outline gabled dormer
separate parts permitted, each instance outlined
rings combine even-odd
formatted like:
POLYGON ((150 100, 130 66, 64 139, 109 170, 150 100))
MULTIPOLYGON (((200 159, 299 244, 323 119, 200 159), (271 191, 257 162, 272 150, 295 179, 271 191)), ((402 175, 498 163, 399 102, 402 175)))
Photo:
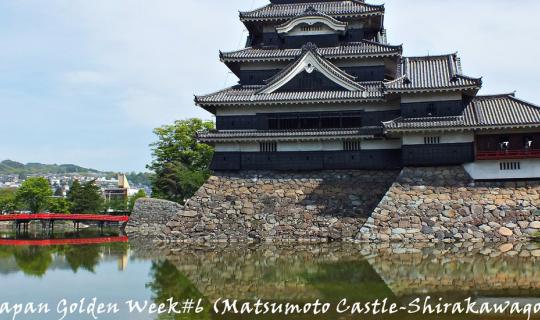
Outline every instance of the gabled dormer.
POLYGON ((276 27, 276 32, 282 39, 284 48, 296 48, 308 42, 311 42, 317 45, 326 47, 335 46, 339 43, 340 36, 346 34, 348 24, 316 10, 313 6, 309 6, 304 13, 276 27))
POLYGON ((355 81, 355 77, 350 75, 330 62, 318 53, 316 44, 308 43, 302 47, 302 53, 295 61, 268 80, 266 85, 256 92, 259 94, 268 94, 276 92, 305 91, 362 91, 366 89, 355 81))

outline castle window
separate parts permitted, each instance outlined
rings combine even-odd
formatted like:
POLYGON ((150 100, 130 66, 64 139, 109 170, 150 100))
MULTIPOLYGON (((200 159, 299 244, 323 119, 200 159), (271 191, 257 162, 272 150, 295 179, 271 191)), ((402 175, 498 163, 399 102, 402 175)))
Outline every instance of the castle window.
POLYGON ((362 127, 362 118, 359 116, 349 116, 347 117, 343 117, 342 120, 342 127, 345 128, 355 128, 362 127))
POLYGON ((499 149, 502 151, 508 151, 510 147, 510 137, 508 136, 502 136, 499 140, 499 149))
POLYGON ((271 130, 275 130, 279 129, 279 119, 277 118, 269 118, 268 121, 268 129, 271 130))
POLYGON ((260 145, 260 152, 277 152, 277 142, 261 142, 260 145))
POLYGON ((439 137, 424 137, 424 144, 440 144, 441 138, 439 137))
POLYGON ((521 163, 519 162, 500 162, 500 170, 503 171, 510 171, 521 170, 521 163))
POLYGON ((340 128, 341 126, 340 116, 330 117, 332 116, 328 117, 322 117, 321 120, 321 128, 326 129, 336 128, 340 128))
POLYGON ((436 112, 435 104, 433 103, 429 103, 427 107, 427 115, 430 116, 435 116, 436 112))
POLYGON ((361 142, 357 140, 355 141, 343 141, 343 149, 346 151, 360 151, 361 149, 361 142))
POLYGON ((299 118, 297 117, 292 117, 288 118, 284 118, 280 119, 280 129, 298 129, 299 127, 299 118))
POLYGON ((308 25, 304 25, 306 26, 302 26, 301 29, 304 32, 309 32, 318 31, 322 31, 322 26, 320 25, 314 25, 310 26, 308 25))
POLYGON ((529 150, 533 149, 534 140, 532 136, 526 136, 524 139, 524 146, 525 150, 529 150))
POLYGON ((300 128, 303 129, 318 129, 320 126, 320 119, 317 115, 316 117, 310 117, 300 118, 300 128))

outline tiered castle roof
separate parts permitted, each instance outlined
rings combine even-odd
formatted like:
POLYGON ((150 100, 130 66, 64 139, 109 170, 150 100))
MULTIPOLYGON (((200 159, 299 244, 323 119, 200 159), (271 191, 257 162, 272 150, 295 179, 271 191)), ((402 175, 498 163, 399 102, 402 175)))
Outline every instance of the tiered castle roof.
POLYGON ((240 12, 240 21, 275 21, 291 19, 303 14, 307 9, 312 8, 329 16, 339 19, 375 15, 384 15, 384 5, 371 5, 359 0, 350 0, 346 1, 324 1, 305 3, 270 4, 256 10, 244 12, 240 12))
MULTIPOLYGON (((540 126, 540 108, 517 99, 512 95, 474 97, 482 86, 482 79, 468 76, 463 73, 460 59, 455 53, 446 55, 411 57, 402 56, 403 47, 386 44, 383 20, 385 10, 383 5, 370 5, 361 0, 271 0, 272 3, 256 10, 240 13, 240 18, 247 26, 252 40, 247 48, 230 52, 220 52, 220 59, 238 75, 244 64, 270 63, 279 64, 281 70, 261 84, 240 84, 211 94, 195 97, 196 103, 214 114, 221 105, 246 108, 257 105, 347 103, 383 102, 393 100, 404 94, 459 92, 469 96, 470 101, 461 116, 398 119, 384 123, 384 128, 391 131, 451 128, 521 127, 540 126), (307 19, 315 19, 318 24, 322 18, 328 27, 338 33, 355 21, 363 19, 373 30, 363 38, 342 38, 338 44, 333 46, 316 46, 309 43, 302 48, 289 48, 277 45, 266 45, 263 35, 268 26, 285 33, 291 30, 300 22, 306 23, 307 19), (360 81, 339 66, 347 59, 360 60, 382 58, 391 62, 386 65, 385 79, 380 81, 360 81), (299 74, 319 72, 336 85, 333 89, 315 90, 279 90, 299 74)), ((266 132, 263 137, 274 137, 285 135, 311 135, 344 134, 328 130, 308 132, 304 131, 266 132)), ((262 137, 261 133, 239 132, 227 133, 230 137, 248 135, 262 137)))

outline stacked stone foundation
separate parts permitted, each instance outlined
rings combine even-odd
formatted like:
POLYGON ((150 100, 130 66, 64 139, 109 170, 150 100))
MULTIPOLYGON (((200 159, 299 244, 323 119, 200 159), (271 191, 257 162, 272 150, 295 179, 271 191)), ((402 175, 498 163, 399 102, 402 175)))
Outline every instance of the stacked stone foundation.
POLYGON ((361 229, 357 237, 358 241, 383 242, 391 241, 402 242, 420 242, 424 241, 435 242, 512 242, 528 240, 540 232, 540 181, 488 182, 474 182, 460 165, 455 167, 419 168, 405 168, 397 180, 391 187, 366 223, 361 229))
POLYGON ((223 173, 212 177, 168 224, 164 229, 164 237, 170 241, 193 242, 292 241, 299 242, 322 242, 338 240, 353 240, 361 227, 370 215, 399 173, 398 171, 325 171, 308 173, 251 172, 237 173, 223 173))
POLYGON ((144 199, 138 202, 128 226, 130 236, 150 236, 161 241, 172 242, 315 242, 342 241, 371 242, 506 242, 528 241, 540 234, 540 181, 496 182, 474 182, 460 166, 429 168, 406 168, 400 171, 332 171, 296 173, 262 172, 221 173, 211 177, 184 206, 160 200, 144 199))

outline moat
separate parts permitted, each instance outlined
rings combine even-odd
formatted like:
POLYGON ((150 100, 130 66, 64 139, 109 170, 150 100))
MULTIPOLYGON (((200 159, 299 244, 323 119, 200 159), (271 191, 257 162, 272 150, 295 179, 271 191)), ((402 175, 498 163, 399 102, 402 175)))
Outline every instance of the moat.
MULTIPOLYGON (((2 303, 49 303, 53 312, 39 317, 20 315, 16 319, 58 319, 63 315, 56 313, 58 302, 65 298, 70 303, 80 303, 81 298, 86 298, 86 305, 95 296, 100 302, 124 304, 129 300, 165 303, 170 297, 179 302, 188 299, 201 299, 205 311, 198 314, 168 316, 143 313, 129 314, 127 308, 121 308, 118 314, 100 315, 99 319, 281 319, 284 316, 268 315, 261 316, 229 314, 219 316, 212 312, 213 303, 220 298, 235 299, 241 302, 255 303, 258 299, 274 303, 290 302, 299 304, 319 301, 336 305, 345 298, 350 302, 366 302, 381 298, 404 305, 416 298, 442 298, 446 301, 461 301, 469 297, 474 301, 495 301, 499 299, 535 303, 540 303, 540 272, 538 266, 540 243, 488 246, 479 244, 425 245, 377 245, 337 243, 314 245, 226 245, 202 246, 186 245, 169 247, 138 239, 127 243, 115 243, 84 245, 36 246, 0 246, 0 282, 2 286, 2 303)), ((359 315, 337 314, 331 310, 323 315, 296 315, 293 319, 358 319, 359 315)), ((434 316, 400 313, 394 318, 409 319, 468 319, 466 316, 434 316)), ((471 316, 470 319, 507 319, 507 316, 471 316)), ((64 319, 92 319, 89 315, 78 314, 64 319)), ((1 238, 12 237, 12 234, 3 234, 1 238)), ((386 316, 372 319, 387 319, 393 317, 386 316)), ((96 237, 90 233, 80 237, 96 237)), ((3 313, 1 319, 11 319, 3 313)), ((109 231, 108 236, 114 236, 114 231, 109 231)), ((515 319, 527 319, 521 315, 515 319)))

